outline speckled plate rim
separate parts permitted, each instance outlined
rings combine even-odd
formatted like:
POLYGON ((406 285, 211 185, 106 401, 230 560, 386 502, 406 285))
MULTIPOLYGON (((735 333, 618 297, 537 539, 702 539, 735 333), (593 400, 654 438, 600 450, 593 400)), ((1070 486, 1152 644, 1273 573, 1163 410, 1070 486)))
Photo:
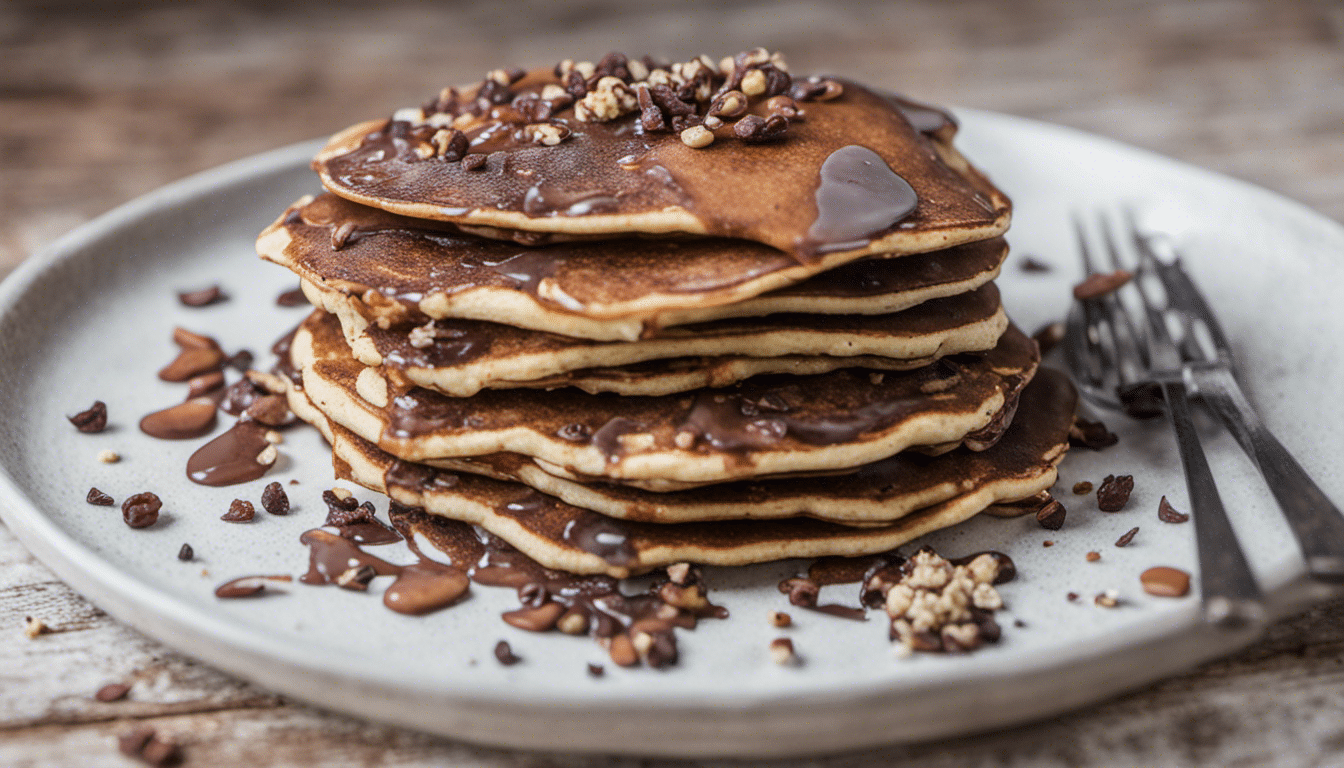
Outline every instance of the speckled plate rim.
MULTIPOLYGON (((1018 661, 1011 669, 941 670, 936 680, 895 690, 886 683, 842 690, 808 689, 785 695, 745 692, 711 701, 693 696, 648 696, 626 690, 596 702, 591 693, 558 691, 542 700, 508 690, 446 691, 372 665, 347 665, 339 675, 328 670, 322 658, 221 618, 132 578, 56 525, 30 499, 5 465, 0 467, 0 516, 25 546, 67 582, 114 617, 191 656, 275 690, 324 706, 482 743, 529 748, 677 755, 799 755, 984 730, 1047 716, 1142 685, 1248 644, 1256 634, 1217 632, 1201 626, 1193 600, 1183 610, 1132 624, 1127 635, 1018 661), (922 702, 918 716, 907 717, 911 696, 922 702), (568 730, 563 741, 554 737, 560 726, 568 730)), ((10 328, 14 307, 44 272, 79 256, 80 251, 163 206, 203 199, 218 190, 307 163, 321 141, 298 144, 231 163, 166 186, 122 206, 73 231, 23 263, 0 287, 0 334, 10 328)), ((1093 142, 1230 186, 1294 217, 1310 216, 1335 228, 1344 242, 1344 228, 1272 192, 1121 144, 1068 129, 990 113, 961 110, 964 123, 985 131, 999 127, 1056 133, 1061 139, 1093 142)), ((1276 617, 1287 614, 1332 594, 1327 588, 1303 583, 1301 569, 1290 564, 1262 576, 1276 617)))

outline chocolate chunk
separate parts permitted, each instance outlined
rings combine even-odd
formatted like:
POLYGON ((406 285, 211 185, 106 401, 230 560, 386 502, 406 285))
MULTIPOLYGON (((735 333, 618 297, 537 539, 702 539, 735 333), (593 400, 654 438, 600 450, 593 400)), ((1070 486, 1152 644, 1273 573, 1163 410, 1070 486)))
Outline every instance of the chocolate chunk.
POLYGON ((1161 387, 1154 383, 1140 383, 1128 386, 1117 387, 1116 392, 1126 414, 1137 419, 1144 419, 1155 418, 1163 413, 1164 396, 1161 387))
POLYGON ((278 295, 275 302, 277 306, 286 307, 295 307, 305 305, 309 303, 301 288, 296 288, 282 292, 278 295))
POLYGON ((91 487, 86 496, 86 502, 92 505, 103 506, 113 506, 115 503, 114 498, 95 487, 91 487))
POLYGON ((1115 543, 1115 546, 1123 548, 1130 544, 1139 530, 1139 527, 1134 527, 1121 536, 1115 543))
POLYGON ((155 494, 151 492, 143 492, 134 495, 125 500, 122 505, 123 517, 126 524, 133 528, 143 528, 151 526, 157 522, 162 504, 161 499, 155 494))
POLYGON ((1164 495, 1160 501, 1158 511, 1158 517, 1160 521, 1167 523, 1178 524, 1187 522, 1190 518, 1188 514, 1179 512, 1170 504, 1164 495))
POLYGON ((80 432, 89 433, 100 433, 106 428, 107 420, 107 410, 104 401, 95 401, 90 408, 67 418, 80 432))
POLYGON ((1053 499, 1037 512, 1036 518, 1039 525, 1046 530, 1058 530, 1063 527, 1066 516, 1066 508, 1057 500, 1053 499))
POLYGON ((258 399, 267 395, 266 391, 258 386, 251 380, 246 377, 227 387, 219 398, 219 408, 230 415, 238 416, 242 414, 258 399))
POLYGON ((225 378, 222 371, 213 371, 189 379, 187 383, 189 388, 187 399, 191 399, 211 393, 223 387, 225 383, 225 378))
POLYGON ((262 596, 265 592, 267 581, 292 581, 292 577, 287 575, 254 575, 235 578, 217 587, 215 591, 215 597, 222 599, 228 599, 245 598, 262 596))
POLYGON ((776 114, 765 118, 754 115, 748 115, 737 121, 733 127, 733 134, 739 139, 747 143, 762 143, 771 141, 781 138, 787 130, 789 123, 788 119, 780 115, 776 114))
POLYGON ((239 523, 252 521, 255 515, 255 510, 254 506, 251 502, 240 499, 234 499, 231 503, 229 509, 220 519, 227 522, 239 523))
POLYGON ((641 84, 635 88, 636 95, 640 110, 639 124, 646 133, 668 130, 668 125, 663 112, 654 102, 647 86, 641 84))
POLYGON ((226 358, 221 350, 206 348, 189 348, 182 349, 178 356, 158 373, 159 378, 165 381, 176 382, 183 382, 205 373, 218 370, 225 364, 226 358))
POLYGON ((172 440, 197 438, 205 435, 212 431, 216 423, 216 404, 210 397, 198 397, 147 415, 138 423, 141 431, 155 438, 172 440))
POLYGON ((1071 602, 1076 602, 1079 598, 1079 594, 1075 592, 1069 592, 1066 596, 1067 600, 1071 602))
POLYGON ((1185 595, 1189 592, 1190 582, 1190 574, 1182 570, 1164 566, 1157 566, 1145 570, 1140 576, 1140 581, 1145 592, 1154 596, 1173 597, 1180 597, 1185 595))
POLYGON ((280 482, 271 482, 264 489, 261 496, 261 503, 263 507, 269 514, 282 516, 288 514, 290 510, 290 501, 280 482))
POLYGON ((487 156, 479 153, 465 154, 461 160, 462 168, 467 171, 481 171, 485 170, 487 163, 487 156))
POLYGON ((1118 436, 1108 430, 1101 421, 1092 421, 1079 417, 1071 428, 1069 436, 1070 444, 1075 446, 1084 447, 1094 450, 1099 450, 1115 445, 1118 441, 1118 436))
POLYGON ((95 693, 94 698, 99 701, 104 702, 111 702, 119 700, 125 697, 132 686, 122 683, 112 683, 103 686, 95 693))
POLYGON ((177 554, 177 559, 184 562, 194 560, 194 551, 190 544, 186 543, 183 543, 177 554))
POLYGON ((215 284, 203 289, 177 293, 180 303, 189 307, 202 307, 227 300, 228 296, 224 294, 219 285, 215 284))
POLYGON ((273 427, 284 426, 292 422, 293 418, 289 410, 285 395, 268 395, 259 396, 246 408, 245 413, 254 420, 262 424, 273 427))
POLYGON ((592 677, 599 678, 603 677, 605 673, 605 669, 602 665, 588 662, 587 667, 588 674, 592 677))
POLYGON ((1019 262, 1019 267, 1022 272, 1029 273, 1046 273, 1052 271, 1052 266, 1030 255, 1025 255, 1019 262))
POLYGON ((1108 475, 1097 490, 1098 507, 1103 512, 1117 512, 1122 510, 1128 501, 1134 486, 1133 475, 1124 475, 1120 476, 1108 475))
POLYGON ((338 527, 370 522, 374 516, 374 509, 371 503, 367 502, 362 506, 352 495, 343 499, 332 491, 328 490, 323 493, 322 497, 328 508, 328 515, 323 525, 338 527))
POLYGON ((242 349, 227 359, 225 365, 238 371, 243 372, 247 371, 252 365, 254 358, 253 353, 246 349, 242 349))
POLYGON ((1076 300, 1083 300, 1097 298, 1114 292, 1127 283, 1132 279, 1132 273, 1125 270, 1117 270, 1110 273, 1093 273, 1073 288, 1073 294, 1076 300))
POLYGON ((1076 495, 1087 495, 1093 490, 1094 486, 1090 481, 1081 481, 1074 484, 1071 491, 1076 495))
POLYGON ((515 655, 507 641, 500 640, 494 648, 494 654, 499 663, 506 666, 510 666, 522 661, 521 657, 515 655))

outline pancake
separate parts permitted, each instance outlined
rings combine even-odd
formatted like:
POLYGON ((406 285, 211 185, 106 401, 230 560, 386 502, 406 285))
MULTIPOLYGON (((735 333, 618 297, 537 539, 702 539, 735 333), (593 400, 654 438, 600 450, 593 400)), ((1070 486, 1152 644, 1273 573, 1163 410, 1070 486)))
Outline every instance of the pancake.
POLYGON ((654 70, 618 55, 606 57, 590 78, 583 64, 510 76, 500 70, 477 86, 447 90, 420 109, 399 110, 390 120, 371 120, 336 134, 312 163, 327 189, 347 199, 403 215, 478 227, 584 236, 681 233, 747 239, 769 245, 804 261, 826 254, 918 253, 1002 235, 1009 225, 1010 202, 944 141, 917 131, 897 101, 849 81, 791 79, 781 59, 759 50, 740 53, 727 73, 700 59, 654 70), (693 149, 680 131, 702 121, 729 91, 746 112, 720 102, 711 145, 693 149))
MULTIPOLYGON (((860 468, 857 472, 840 476, 783 478, 762 482, 737 482, 672 493, 654 493, 607 483, 578 483, 554 477, 538 468, 530 459, 513 453, 458 460, 457 467, 467 472, 522 483, 575 507, 634 522, 671 523, 783 518, 806 516, 846 525, 886 524, 922 509, 976 491, 986 484, 1013 481, 1014 494, 1037 482, 1040 491, 1053 484, 1054 468, 1068 450, 1068 432, 1073 422, 1077 396, 1065 375, 1044 368, 1023 391, 1016 418, 995 447, 979 452, 962 449, 936 457, 906 452, 860 468)), ((387 464, 394 487, 431 470, 405 466, 342 427, 332 427, 299 388, 289 389, 291 409, 304 420, 319 426, 332 444, 335 460, 360 469, 353 474, 366 480, 378 474, 369 462, 387 464)), ((416 495, 428 492, 414 484, 391 492, 404 502, 417 505, 416 495)))
MULTIPOLYGON (((890 550, 928 533, 962 522, 993 504, 1032 496, 1055 482, 1054 465, 1062 455, 1061 434, 1027 427, 1010 428, 1006 438, 974 459, 987 469, 966 483, 966 490, 932 506, 910 511, 892 524, 857 528, 808 518, 658 524, 614 519, 572 505, 519 484, 399 462, 367 441, 319 417, 316 422, 341 452, 335 458, 336 476, 389 495, 396 501, 441 516, 481 526, 545 566, 578 574, 605 573, 619 578, 680 562, 720 565, 743 565, 795 557, 858 556, 890 550)), ((1044 376, 1047 401, 1066 396, 1067 381, 1055 374, 1044 376)), ((914 490, 925 482, 916 472, 896 480, 914 490)), ((951 454, 938 460, 960 461, 963 454, 951 454)))
POLYGON ((438 320, 410 332, 369 327, 351 329, 359 321, 337 314, 354 357, 366 365, 380 366, 396 387, 420 386, 463 398, 486 388, 512 387, 545 380, 544 387, 567 385, 563 375, 592 368, 611 369, 672 358, 733 356, 757 358, 814 357, 816 361, 783 361, 770 365, 724 364, 716 376, 707 366, 699 383, 693 375, 682 376, 693 387, 713 381, 727 385, 739 379, 722 379, 731 372, 743 377, 768 371, 787 372, 793 366, 811 365, 813 372, 843 367, 845 357, 868 356, 899 361, 880 368, 916 368, 944 355, 992 350, 1008 324, 993 283, 964 294, 936 300, 890 315, 826 315, 778 314, 760 318, 731 319, 664 329, 654 337, 638 341, 598 342, 474 320, 438 320))
POLYGON ((380 373, 354 360, 334 318, 317 311, 295 333, 290 356, 310 399, 328 417, 397 457, 417 462, 506 451, 524 454, 577 473, 606 478, 704 484, 784 473, 830 471, 871 463, 912 447, 941 445, 963 441, 983 448, 1005 430, 1022 386, 1029 380, 1039 359, 1035 343, 1011 325, 990 353, 949 357, 919 369, 875 375, 855 368, 813 376, 755 377, 732 388, 661 397, 592 395, 575 390, 485 390, 470 398, 453 398, 418 387, 401 393, 388 388, 380 373))
POLYGON ((345 200, 329 193, 296 202, 258 237, 257 248, 262 257, 297 273, 314 303, 384 328, 419 325, 431 319, 456 318, 483 320, 597 340, 634 340, 650 329, 734 317, 752 317, 781 312, 828 314, 879 314, 899 311, 928 300, 973 290, 996 277, 1008 248, 1001 238, 898 259, 871 258, 823 271, 843 260, 829 257, 802 263, 772 248, 741 240, 701 238, 608 240, 524 248, 514 244, 461 235, 451 224, 407 218, 345 200))

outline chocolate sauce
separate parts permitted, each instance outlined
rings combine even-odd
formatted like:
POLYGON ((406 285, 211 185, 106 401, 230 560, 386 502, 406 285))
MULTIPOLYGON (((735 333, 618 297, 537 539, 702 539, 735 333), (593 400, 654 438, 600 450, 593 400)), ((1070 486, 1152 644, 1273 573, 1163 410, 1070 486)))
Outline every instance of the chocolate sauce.
POLYGON ((564 541, 586 552, 599 556, 613 565, 622 566, 632 565, 638 561, 638 553, 631 543, 623 526, 610 518, 597 513, 588 512, 572 520, 565 526, 562 537, 564 541))
MULTIPOLYGON (((618 580, 606 575, 577 575, 545 568, 500 538, 467 524, 428 514, 421 510, 392 502, 389 516, 422 561, 427 560, 415 544, 417 532, 453 563, 470 563, 469 576, 476 584, 514 588, 527 597, 523 608, 509 613, 513 625, 540 632, 557 627, 569 633, 585 633, 612 640, 614 661, 619 647, 628 647, 631 634, 646 633, 652 638, 644 661, 657 668, 674 662, 677 654, 673 628, 694 628, 698 616, 726 617, 726 610, 705 602, 697 611, 671 605, 658 595, 668 582, 653 585, 648 593, 631 595, 621 592, 618 580)), ((624 657, 617 663, 630 664, 632 658, 624 657)))
POLYGON ((902 95, 887 93, 882 95, 888 103, 895 107, 905 118, 915 131, 928 135, 939 134, 944 128, 957 126, 957 122, 954 117, 942 109, 937 107, 912 100, 902 95))
POLYGON ((215 596, 221 599, 255 597, 264 595, 267 582, 292 582, 292 577, 285 575, 254 575, 235 578, 218 586, 215 591, 215 596))
POLYGON ((266 429, 254 422, 240 421, 228 430, 198 449, 189 459, 187 465, 187 475, 195 483, 210 486, 225 486, 247 482, 263 476, 273 464, 259 462, 257 457, 271 445, 265 438, 266 429))
POLYGON ((645 427, 641 424, 625 417, 616 417, 611 419, 592 434, 591 443, 612 463, 618 462, 624 451, 619 438, 623 435, 640 431, 645 427))
POLYGON ((318 585, 334 583, 346 571, 367 565, 372 567, 377 575, 398 575, 403 567, 364 552, 356 543, 341 536, 319 529, 312 529, 300 535, 300 542, 308 546, 310 554, 308 571, 299 579, 303 584, 318 585))
POLYGON ((916 210, 918 199, 911 185, 896 174, 876 152, 865 147, 850 145, 834 151, 822 165, 820 171, 820 184, 815 194, 818 215, 807 231, 808 243, 803 247, 819 254, 863 247, 871 237, 893 226, 916 210))
POLYGON ((139 423, 140 430, 151 436, 162 439, 188 439, 200 437, 212 431, 216 422, 216 404, 210 397, 197 397, 180 404, 146 415, 139 423))

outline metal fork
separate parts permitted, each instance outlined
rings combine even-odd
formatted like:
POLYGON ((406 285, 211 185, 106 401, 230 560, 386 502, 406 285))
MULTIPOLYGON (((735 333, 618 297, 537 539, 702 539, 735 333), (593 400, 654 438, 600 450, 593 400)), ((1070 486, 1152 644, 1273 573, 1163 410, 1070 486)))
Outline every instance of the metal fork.
POLYGON ((1169 314, 1178 320, 1182 336, 1180 343, 1186 376, 1197 394, 1218 417, 1257 466, 1280 507, 1302 551, 1309 576, 1320 581, 1344 584, 1344 516, 1259 418, 1238 383, 1228 341, 1213 312, 1184 269, 1169 240, 1145 234, 1135 225, 1133 211, 1126 211, 1129 227, 1140 260, 1138 274, 1155 274, 1164 291, 1169 314))
MULTIPOLYGON (((1263 623, 1265 616, 1261 592, 1229 522, 1192 419, 1181 351, 1168 330, 1165 318, 1142 288, 1137 292, 1143 307, 1142 322, 1137 322, 1115 292, 1076 301, 1068 319, 1064 350, 1082 391, 1089 399, 1109 408, 1123 408, 1120 393, 1129 404, 1140 402, 1155 389, 1160 390, 1163 408, 1171 421, 1185 473, 1194 526, 1200 572, 1202 605, 1205 621, 1225 628, 1263 623)), ((1083 221, 1076 216, 1074 221, 1085 275, 1099 274, 1083 221)), ((1125 269, 1107 219, 1100 218, 1102 237, 1112 270, 1125 269)))

